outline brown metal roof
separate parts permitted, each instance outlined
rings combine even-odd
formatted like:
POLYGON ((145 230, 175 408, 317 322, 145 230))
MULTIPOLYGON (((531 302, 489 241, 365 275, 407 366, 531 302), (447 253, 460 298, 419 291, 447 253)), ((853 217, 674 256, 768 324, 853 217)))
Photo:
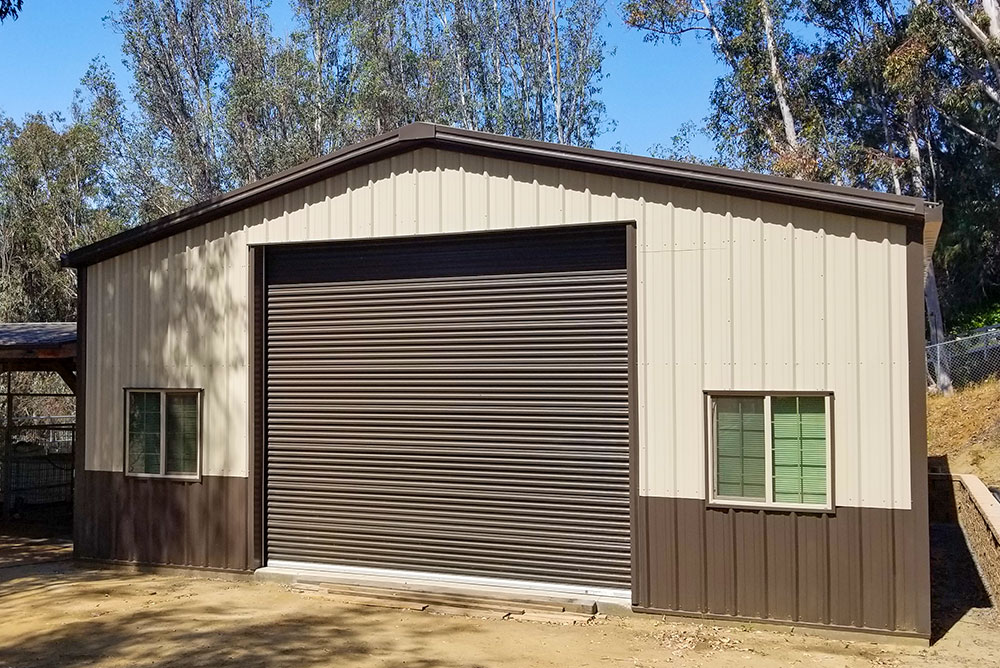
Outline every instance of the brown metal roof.
POLYGON ((922 233, 925 219, 940 221, 940 209, 935 205, 916 198, 707 166, 514 138, 425 123, 415 123, 302 164, 259 181, 65 254, 62 259, 64 267, 79 267, 96 263, 319 181, 357 166, 423 147, 428 147, 577 170, 770 201, 908 225, 922 233))

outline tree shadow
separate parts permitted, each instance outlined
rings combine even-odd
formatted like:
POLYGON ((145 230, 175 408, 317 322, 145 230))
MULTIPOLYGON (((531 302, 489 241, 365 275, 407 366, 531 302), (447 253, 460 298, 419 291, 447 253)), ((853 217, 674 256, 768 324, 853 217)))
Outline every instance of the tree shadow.
MULTIPOLYGON (((31 625, 13 642, 0 640, 0 664, 22 668, 39 667, 81 668, 105 661, 114 664, 206 668, 235 664, 243 667, 296 668, 373 662, 383 666, 403 666, 423 668, 456 668, 473 665, 435 656, 432 639, 450 635, 456 626, 443 618, 432 633, 421 633, 418 625, 399 625, 387 629, 385 610, 303 598, 292 605, 288 613, 276 616, 267 608, 268 600, 256 597, 252 591, 240 591, 233 600, 224 595, 201 595, 206 590, 225 593, 226 586, 214 581, 182 580, 174 578, 152 579, 109 569, 54 568, 54 564, 0 580, 0 603, 9 614, 28 614, 42 606, 64 615, 67 621, 58 625, 31 625)), ((233 583, 233 588, 254 588, 257 583, 233 583)))

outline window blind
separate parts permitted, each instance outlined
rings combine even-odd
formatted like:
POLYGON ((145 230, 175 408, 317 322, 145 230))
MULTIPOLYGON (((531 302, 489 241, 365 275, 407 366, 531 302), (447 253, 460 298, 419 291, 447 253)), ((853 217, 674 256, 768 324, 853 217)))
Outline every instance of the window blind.
POLYGON ((773 478, 773 493, 775 502, 815 504, 826 504, 827 492, 826 455, 827 451, 826 406, 824 397, 773 397, 772 402, 773 478))
POLYGON ((165 423, 166 429, 165 438, 166 474, 188 473, 197 473, 198 439, 198 396, 192 393, 167 393, 165 397, 166 407, 165 423))
POLYGON ((716 492, 718 496, 761 500, 765 499, 765 457, 764 402, 762 397, 719 397, 715 403, 716 435, 716 492))

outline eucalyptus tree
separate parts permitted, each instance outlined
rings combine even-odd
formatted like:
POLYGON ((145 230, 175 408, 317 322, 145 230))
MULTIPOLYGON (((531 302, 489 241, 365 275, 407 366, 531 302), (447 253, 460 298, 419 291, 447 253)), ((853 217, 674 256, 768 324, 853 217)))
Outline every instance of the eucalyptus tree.
POLYGON ((293 44, 281 44, 273 37, 267 3, 253 0, 207 0, 208 21, 218 65, 214 82, 217 92, 219 146, 219 161, 228 186, 251 182, 316 155, 321 149, 312 130, 314 116, 307 107, 305 97, 310 81, 302 51, 293 44))
POLYGON ((713 112, 711 128, 718 140, 719 150, 730 162, 750 169, 774 171, 802 178, 817 178, 824 169, 819 153, 823 128, 817 128, 808 97, 800 80, 807 73, 809 63, 803 47, 789 26, 796 5, 779 0, 625 0, 623 7, 626 24, 644 32, 647 40, 654 42, 669 40, 676 44, 686 35, 708 38, 716 56, 728 66, 728 75, 719 80, 712 96, 713 112))
POLYGON ((23 6, 23 0, 0 0, 0 23, 3 23, 5 19, 10 18, 16 21, 23 6))
POLYGON ((935 43, 944 56, 937 81, 940 87, 932 101, 935 107, 950 124, 983 146, 1000 152, 1000 0, 937 0, 933 4, 919 5, 928 40, 928 50, 934 49, 935 43))
POLYGON ((0 119, 0 320, 8 322, 70 320, 75 318, 75 276, 59 269, 59 255, 74 247, 95 241, 122 228, 108 203, 106 194, 113 185, 107 181, 103 170, 104 146, 96 128, 81 122, 66 123, 58 116, 46 117, 34 113, 19 124, 10 119, 0 119))
POLYGON ((119 0, 118 11, 111 21, 122 37, 124 55, 135 80, 132 95, 144 118, 145 129, 156 143, 157 168, 171 187, 177 190, 184 199, 191 201, 206 199, 222 192, 232 183, 225 169, 222 158, 222 129, 216 83, 221 67, 209 5, 203 0, 119 0))
POLYGON ((454 101, 453 121, 464 127, 568 144, 591 145, 603 129, 606 118, 605 107, 600 98, 606 44, 600 32, 605 6, 595 0, 432 0, 443 42, 454 101))

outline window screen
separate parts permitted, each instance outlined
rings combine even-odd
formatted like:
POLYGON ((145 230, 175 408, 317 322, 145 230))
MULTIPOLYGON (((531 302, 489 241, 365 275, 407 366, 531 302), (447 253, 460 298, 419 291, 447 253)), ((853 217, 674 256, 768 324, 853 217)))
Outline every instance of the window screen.
POLYGON ((156 474, 160 473, 160 435, 161 427, 160 392, 129 392, 128 397, 128 430, 127 471, 131 473, 156 474))
POLYGON ((719 397, 715 403, 716 435, 716 496, 760 500, 765 500, 765 444, 764 401, 762 397, 719 397))

